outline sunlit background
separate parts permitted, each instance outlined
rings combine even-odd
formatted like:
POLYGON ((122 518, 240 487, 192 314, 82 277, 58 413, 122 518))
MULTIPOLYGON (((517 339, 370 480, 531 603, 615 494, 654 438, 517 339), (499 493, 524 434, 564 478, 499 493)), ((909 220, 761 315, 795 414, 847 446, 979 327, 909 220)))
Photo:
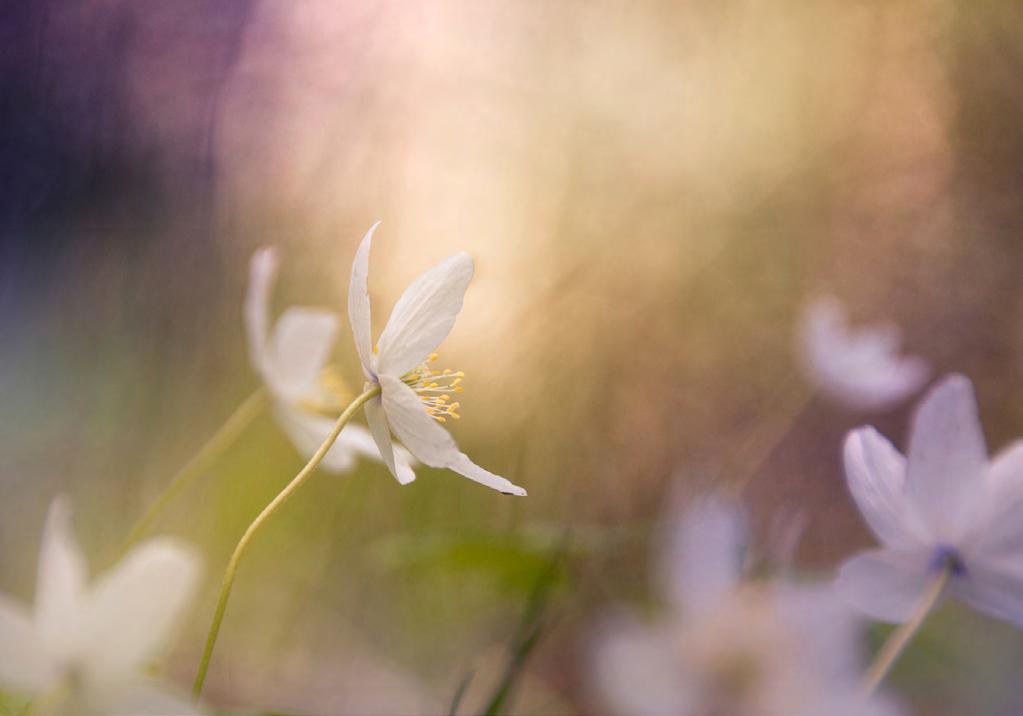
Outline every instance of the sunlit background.
MULTIPOLYGON (((910 404, 882 415, 854 414, 815 395, 802 375, 794 347, 797 319, 808 298, 836 294, 860 321, 896 321, 910 349, 942 372, 963 371, 974 380, 992 450, 1023 433, 1023 10, 1009 2, 892 1, 758 2, 332 2, 48 0, 15 4, 0 19, 0 414, 0 590, 30 600, 44 513, 54 494, 70 494, 78 533, 95 571, 110 565, 129 529, 175 473, 260 383, 248 360, 241 314, 249 257, 261 245, 277 245, 283 262, 274 304, 325 306, 343 314, 351 259, 362 233, 379 218, 370 282, 377 331, 402 289, 417 273, 458 249, 473 254, 477 275, 439 362, 468 373, 455 438, 477 462, 529 489, 528 499, 505 498, 449 472, 423 469, 416 483, 402 488, 374 461, 346 475, 318 474, 260 534, 241 570, 211 671, 208 700, 241 713, 442 714, 471 674, 462 712, 477 713, 499 683, 539 585, 548 584, 541 640, 517 678, 513 713, 600 714, 585 673, 591 625, 611 604, 650 602, 649 540, 672 495, 744 482, 758 541, 771 543, 779 521, 806 521, 795 559, 807 573, 828 576, 841 559, 871 542, 841 480, 840 444, 845 431, 868 420, 903 446, 910 404)), ((191 681, 225 561, 243 529, 304 462, 265 414, 162 516, 154 529, 195 543, 206 559, 204 588, 171 658, 171 679, 184 689, 191 681)), ((920 715, 1018 714, 1023 636, 985 618, 950 605, 938 612, 891 681, 920 715)), ((355 390, 362 382, 347 328, 334 356, 355 390)))

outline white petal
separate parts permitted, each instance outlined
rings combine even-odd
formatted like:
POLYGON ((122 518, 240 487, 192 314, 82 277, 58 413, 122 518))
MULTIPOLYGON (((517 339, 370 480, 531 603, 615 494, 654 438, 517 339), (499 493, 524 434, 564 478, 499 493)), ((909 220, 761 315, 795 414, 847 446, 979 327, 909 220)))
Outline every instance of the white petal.
POLYGON ((38 569, 35 603, 35 619, 45 643, 57 653, 66 653, 73 649, 77 639, 78 614, 86 581, 86 564, 72 533, 69 505, 64 497, 58 497, 51 505, 43 538, 38 569))
MULTIPOLYGON (((288 403, 278 402, 275 408, 275 414, 281 427, 303 459, 310 460, 334 429, 335 420, 297 408, 288 403)), ((329 472, 341 473, 350 471, 354 467, 355 457, 346 435, 350 426, 346 426, 329 450, 319 466, 329 472)))
POLYGON ((273 357, 271 389, 280 397, 294 401, 305 399, 315 400, 321 393, 321 372, 328 359, 336 337, 339 325, 338 318, 333 313, 319 309, 293 307, 284 312, 275 326, 273 337, 273 357))
POLYGON ((379 340, 379 372, 399 377, 422 362, 448 335, 463 304, 463 298, 473 274, 473 262, 468 253, 461 252, 446 259, 417 277, 398 300, 379 340))
POLYGON ((174 627, 193 596, 199 575, 199 562, 191 550, 170 539, 156 538, 137 547, 118 564, 98 579, 88 595, 83 616, 87 632, 85 665, 91 679, 101 683, 119 680, 136 673, 146 662, 168 646, 174 627))
POLYGON ((1018 519, 1023 509, 1023 441, 1017 441, 997 455, 991 462, 987 478, 988 496, 986 508, 986 529, 979 538, 981 551, 1007 558, 1023 554, 1023 520, 1018 519))
MULTIPOLYGON (((357 453, 375 460, 381 460, 381 452, 378 444, 370 430, 363 428, 359 425, 352 424, 345 431, 352 430, 351 448, 357 453)), ((415 474, 413 470, 415 460, 406 449, 392 442, 391 449, 397 472, 396 476, 400 484, 405 485, 415 480, 415 474)), ((383 426, 385 430, 389 430, 386 424, 386 417, 381 408, 380 413, 385 422, 383 426)), ((379 407, 379 398, 375 402, 379 407)), ((386 439, 390 440, 389 431, 386 439)))
POLYGON ((803 318, 800 334, 802 356, 811 378, 822 392, 847 407, 857 410, 882 410, 893 406, 921 387, 930 374, 929 366, 918 357, 900 357, 898 351, 900 336, 897 327, 889 325, 876 325, 853 330, 848 327, 844 310, 836 300, 829 298, 809 303, 803 318))
POLYGON ((698 684, 689 683, 696 675, 687 672, 678 649, 680 642, 672 630, 659 624, 648 627, 625 615, 608 618, 597 631, 597 643, 592 651, 594 660, 592 671, 594 687, 609 708, 609 713, 625 716, 661 716, 694 714, 700 698, 698 684))
POLYGON ((986 447, 977 414, 977 408, 972 386, 967 378, 959 375, 951 375, 942 381, 925 396, 914 417, 909 441, 907 483, 908 496, 936 539, 955 545, 975 522, 984 497, 987 457, 986 447))
POLYGON ((897 553, 889 550, 877 550, 852 557, 842 565, 835 583, 838 594, 853 608, 876 620, 890 622, 902 622, 907 619, 923 593, 930 579, 926 555, 897 553))
POLYGON ((395 452, 386 415, 379 397, 372 399, 365 404, 365 412, 370 434, 376 447, 378 456, 384 463, 400 484, 409 484, 415 477, 411 470, 400 470, 395 459, 395 452))
POLYGON ((925 540, 925 532, 913 505, 905 498, 906 460, 888 440, 871 427, 865 427, 849 432, 844 445, 844 461, 848 486, 863 516, 879 540, 896 548, 905 548, 925 540))
POLYGON ((0 594, 0 690, 30 693, 44 691, 57 679, 57 671, 46 653, 41 637, 37 632, 27 612, 16 604, 0 594))
POLYGON ((968 561, 966 574, 954 581, 951 588, 954 595, 981 612, 1023 628, 1023 570, 1018 558, 1015 565, 980 559, 972 559, 968 561))
POLYGON ((113 684, 98 693, 90 694, 90 700, 96 708, 100 708, 104 714, 140 716, 201 716, 204 712, 194 705, 185 697, 174 694, 165 686, 152 680, 136 679, 131 681, 113 684))
POLYGON ((504 478, 489 472, 475 464, 464 454, 459 451, 453 439, 426 411, 425 407, 413 390, 396 378, 381 373, 382 400, 388 423, 392 431, 417 459, 428 466, 450 469, 468 478, 506 494, 525 496, 527 492, 504 478))
POLYGON ((670 530, 666 543, 658 551, 665 592, 678 609, 688 617, 697 618, 715 605, 738 584, 741 574, 742 553, 745 539, 744 517, 736 506, 717 499, 703 499, 692 504, 670 530))
POLYGON ((353 263, 349 287, 348 308, 349 319, 356 348, 366 377, 372 381, 375 373, 372 341, 371 310, 368 288, 369 257, 373 233, 381 222, 378 221, 371 227, 362 240, 357 250, 353 263))
POLYGON ((271 248, 266 247, 258 250, 253 256, 250 262, 250 273, 244 309, 244 316, 251 360, 255 368, 265 377, 272 362, 268 343, 269 333, 269 305, 273 284, 277 273, 278 261, 276 252, 271 248))

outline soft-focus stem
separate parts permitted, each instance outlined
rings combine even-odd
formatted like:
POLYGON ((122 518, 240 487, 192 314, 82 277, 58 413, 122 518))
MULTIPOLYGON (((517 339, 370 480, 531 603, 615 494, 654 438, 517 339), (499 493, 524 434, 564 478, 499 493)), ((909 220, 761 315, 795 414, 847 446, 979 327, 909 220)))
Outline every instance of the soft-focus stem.
POLYGON ((739 498, 791 429, 797 420, 813 399, 815 393, 799 378, 781 387, 782 402, 780 406, 771 406, 772 415, 770 419, 762 423, 763 429, 756 430, 740 449, 739 456, 728 469, 729 484, 725 489, 729 495, 739 498))
POLYGON ((245 550, 257 532, 276 510, 282 506, 312 475, 351 418, 366 402, 380 393, 380 387, 376 386, 359 395, 338 418, 332 431, 309 461, 295 477, 263 510, 248 527, 236 547, 229 561, 223 578, 218 600, 193 688, 193 696, 197 701, 202 690, 238 567, 245 550))
POLYGON ((864 697, 871 696, 890 671, 901 654, 938 602, 952 574, 954 565, 946 564, 930 583, 915 607, 908 621, 897 628, 883 645, 865 678, 863 686, 864 697))
POLYGON ((208 470, 216 459, 230 446, 261 412, 267 402, 267 394, 265 388, 260 388, 243 401, 217 431, 187 463, 177 472, 163 492, 156 501, 135 524, 122 546, 120 554, 126 553, 130 547, 138 541, 168 504, 197 478, 208 470))

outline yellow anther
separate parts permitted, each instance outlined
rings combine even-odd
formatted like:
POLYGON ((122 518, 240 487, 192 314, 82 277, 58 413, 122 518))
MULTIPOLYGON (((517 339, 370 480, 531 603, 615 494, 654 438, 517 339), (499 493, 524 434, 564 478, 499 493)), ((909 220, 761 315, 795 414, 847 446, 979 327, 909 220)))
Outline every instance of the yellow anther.
POLYGON ((436 352, 432 353, 428 356, 428 360, 431 362, 435 362, 438 358, 438 354, 436 352))

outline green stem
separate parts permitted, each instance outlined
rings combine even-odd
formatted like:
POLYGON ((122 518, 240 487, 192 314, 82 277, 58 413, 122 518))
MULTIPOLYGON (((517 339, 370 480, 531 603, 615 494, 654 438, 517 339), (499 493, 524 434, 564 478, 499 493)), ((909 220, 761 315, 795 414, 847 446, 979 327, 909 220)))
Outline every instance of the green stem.
POLYGON ((366 402, 380 393, 380 387, 376 386, 359 395, 345 410, 339 417, 332 431, 309 461, 284 489, 270 502, 248 527, 236 547, 230 558, 223 578, 218 600, 193 688, 193 696, 197 701, 202 690, 238 567, 243 554, 256 533, 277 509, 283 505, 312 475, 351 418, 366 402))
POLYGON ((882 647, 864 679, 863 694, 868 697, 873 694, 892 668, 897 660, 930 613, 937 604, 952 574, 954 564, 946 564, 930 583, 915 607, 908 621, 896 629, 882 647))
POLYGON ((199 476, 208 470, 217 458, 229 447, 260 413, 266 404, 267 394, 265 388, 260 388, 250 395, 231 415, 216 432, 188 462, 177 472, 161 495, 136 523, 129 533, 120 550, 122 556, 139 540, 167 505, 199 476))

